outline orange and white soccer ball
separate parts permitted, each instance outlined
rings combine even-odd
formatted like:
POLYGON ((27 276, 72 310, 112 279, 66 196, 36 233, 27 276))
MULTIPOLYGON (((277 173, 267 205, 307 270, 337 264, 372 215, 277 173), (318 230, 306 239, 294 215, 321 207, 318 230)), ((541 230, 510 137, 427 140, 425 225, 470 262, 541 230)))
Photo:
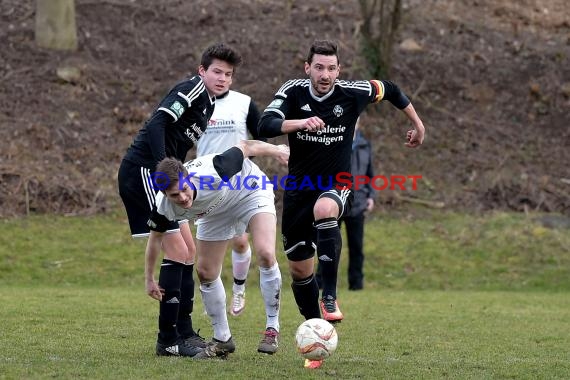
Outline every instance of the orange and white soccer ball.
POLYGON ((328 358, 336 350, 338 342, 338 336, 335 327, 326 320, 318 318, 315 318, 304 321, 298 328, 295 337, 298 352, 305 358, 311 360, 322 360, 328 358))

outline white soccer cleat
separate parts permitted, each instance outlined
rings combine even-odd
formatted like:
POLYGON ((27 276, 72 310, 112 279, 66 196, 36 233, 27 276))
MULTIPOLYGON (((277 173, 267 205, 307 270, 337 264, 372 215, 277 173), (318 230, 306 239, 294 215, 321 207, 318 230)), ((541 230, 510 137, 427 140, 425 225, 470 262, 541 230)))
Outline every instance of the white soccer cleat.
POLYGON ((233 293, 232 301, 230 309, 230 314, 233 316, 238 316, 244 311, 245 307, 245 292, 235 292, 237 293, 233 293))

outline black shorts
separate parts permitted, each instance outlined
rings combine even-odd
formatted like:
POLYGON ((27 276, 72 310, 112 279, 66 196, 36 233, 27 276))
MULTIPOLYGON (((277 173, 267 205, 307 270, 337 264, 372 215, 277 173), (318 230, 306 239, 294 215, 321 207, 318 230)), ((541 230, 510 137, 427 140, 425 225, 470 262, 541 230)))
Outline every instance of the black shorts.
POLYGON ((316 229, 314 226, 314 218, 313 209, 317 200, 322 197, 327 197, 336 201, 339 207, 340 212, 339 219, 349 211, 353 196, 353 191, 347 188, 337 189, 335 185, 332 189, 325 191, 318 190, 316 191, 285 191, 283 203, 282 226, 282 234, 284 249, 289 260, 294 261, 301 261, 313 257, 316 249, 316 229))
MULTIPOLYGON (((139 166, 127 160, 122 160, 118 174, 118 178, 119 192, 127 213, 131 233, 133 237, 144 237, 149 235, 150 230, 147 224, 152 210, 155 205, 156 190, 152 188, 149 180, 151 173, 150 169, 139 166)), ((179 226, 178 222, 172 221, 168 228, 168 232, 178 230, 179 226)))

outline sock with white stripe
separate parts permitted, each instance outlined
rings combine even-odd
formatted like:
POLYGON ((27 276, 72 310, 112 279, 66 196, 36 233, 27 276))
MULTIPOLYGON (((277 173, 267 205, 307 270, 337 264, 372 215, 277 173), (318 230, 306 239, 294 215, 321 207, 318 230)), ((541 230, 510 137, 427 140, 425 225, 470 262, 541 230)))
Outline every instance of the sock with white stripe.
POLYGON ((193 311, 194 299, 195 292, 194 288, 195 284, 193 277, 193 270, 194 264, 185 264, 183 268, 181 282, 179 311, 178 312, 177 329, 180 335, 185 338, 195 335, 193 328, 191 315, 193 311))
POLYGON ((158 284, 164 291, 159 308, 159 328, 158 339, 160 343, 167 344, 173 343, 178 337, 176 326, 180 302, 180 290, 183 270, 184 265, 180 263, 164 258, 161 264, 158 284))
POLYGON ((307 320, 313 318, 321 318, 318 298, 319 296, 319 289, 316 281, 314 275, 312 275, 304 279, 294 280, 291 284, 291 289, 292 287, 294 297, 300 312, 307 320))
POLYGON ((342 245, 340 229, 336 218, 323 218, 315 221, 315 226, 317 230, 317 252, 321 269, 321 281, 323 298, 329 295, 336 299, 337 278, 340 255, 342 245))

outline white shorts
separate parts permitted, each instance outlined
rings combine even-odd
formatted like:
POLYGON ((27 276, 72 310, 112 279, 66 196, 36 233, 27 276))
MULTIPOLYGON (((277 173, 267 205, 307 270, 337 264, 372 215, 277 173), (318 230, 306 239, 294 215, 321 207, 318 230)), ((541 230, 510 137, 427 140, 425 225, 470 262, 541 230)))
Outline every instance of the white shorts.
POLYGON ((255 215, 261 213, 267 213, 271 214, 276 218, 276 213, 274 195, 273 190, 269 189, 260 190, 248 193, 250 194, 242 198, 230 207, 224 207, 224 211, 208 215, 195 221, 197 227, 196 238, 205 241, 222 241, 231 239, 235 236, 239 236, 246 232, 250 219, 255 215))

